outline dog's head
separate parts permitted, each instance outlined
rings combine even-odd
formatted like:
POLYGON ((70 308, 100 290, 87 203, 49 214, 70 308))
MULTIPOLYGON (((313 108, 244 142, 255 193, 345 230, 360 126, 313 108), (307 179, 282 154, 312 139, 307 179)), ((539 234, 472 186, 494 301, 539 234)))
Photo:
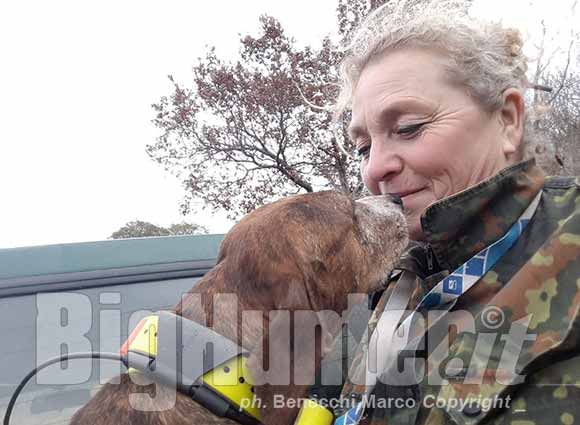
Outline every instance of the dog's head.
MULTIPOLYGON (((211 296, 218 293, 234 293, 237 305, 225 303, 212 307, 217 319, 212 322, 213 329, 239 342, 252 352, 247 364, 256 387, 256 395, 267 403, 277 393, 301 395, 314 375, 322 357, 330 348, 341 327, 343 314, 348 306, 348 295, 352 293, 367 293, 377 288, 383 283, 408 242, 407 229, 401 207, 388 196, 370 197, 355 201, 340 192, 326 191, 286 198, 257 209, 245 217, 231 229, 222 242, 216 265, 192 290, 206 295, 207 308, 211 296), (262 316, 244 316, 244 310, 262 313, 262 316), (239 328, 233 333, 237 321, 239 328), (268 358, 268 368, 263 367, 268 358), (287 313, 310 313, 285 315, 287 313)), ((289 408, 263 411, 263 423, 290 423, 295 412, 289 408)), ((186 296, 176 311, 188 318, 199 321, 199 308, 186 296)))
MULTIPOLYGON (((356 201, 339 192, 328 191, 290 197, 257 209, 239 222, 228 234, 222 243, 217 263, 224 281, 232 285, 231 290, 247 294, 245 304, 257 310, 309 311, 314 314, 292 316, 291 327, 286 316, 278 316, 269 322, 268 343, 262 346, 258 337, 256 345, 252 345, 248 365, 254 381, 272 384, 256 387, 257 395, 268 403, 275 394, 301 394, 310 382, 322 356, 329 350, 341 326, 340 316, 326 314, 330 309, 339 314, 345 313, 348 303, 348 295, 352 293, 368 293, 383 283, 408 242, 406 223, 400 206, 388 196, 369 197, 356 201), (268 373, 264 368, 264 359, 268 359, 268 373), (295 386, 286 387, 291 381, 295 386), (320 333, 311 333, 318 328, 320 333)), ((263 412, 263 423, 289 423, 295 412, 290 408, 263 412)))
POLYGON ((228 234, 222 243, 217 263, 223 265, 224 278, 238 286, 243 283, 249 290, 266 291, 272 294, 277 308, 310 308, 316 310, 331 307, 335 297, 353 292, 367 293, 377 288, 384 280, 408 242, 406 223, 400 206, 393 201, 390 196, 374 196, 355 201, 345 194, 333 190, 289 197, 257 209, 242 219, 228 234), (302 285, 310 294, 310 306, 284 305, 292 302, 287 292, 302 285), (331 304, 322 307, 320 300, 331 304))

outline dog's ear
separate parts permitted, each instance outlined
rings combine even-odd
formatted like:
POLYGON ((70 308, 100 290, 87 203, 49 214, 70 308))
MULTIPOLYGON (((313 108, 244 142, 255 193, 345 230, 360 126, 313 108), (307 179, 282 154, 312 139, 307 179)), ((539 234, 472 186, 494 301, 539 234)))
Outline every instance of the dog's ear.
MULTIPOLYGON (((256 397, 266 406, 276 406, 276 409, 267 409, 263 411, 261 420, 265 425, 284 423, 291 423, 296 413, 293 403, 307 396, 308 388, 314 383, 317 370, 320 366, 321 359, 332 346, 332 333, 329 329, 330 323, 330 317, 323 312, 315 312, 307 310, 299 310, 294 312, 286 311, 278 311, 271 315, 268 328, 267 347, 262 350, 258 347, 252 351, 248 364, 249 372, 255 388, 256 397), (269 364, 265 365, 264 358, 268 359, 269 364)), ((339 325, 341 320, 334 320, 339 325)))
POLYGON ((342 320, 338 314, 332 311, 314 311, 302 310, 294 312, 292 326, 293 333, 292 337, 293 355, 293 383, 297 385, 312 385, 317 370, 320 366, 321 360, 326 354, 332 350, 334 338, 341 330, 342 320))
POLYGON ((262 411, 262 423, 269 425, 284 423, 291 423, 295 419, 296 411, 293 403, 307 397, 308 389, 314 382, 317 369, 320 365, 320 360, 324 353, 330 346, 330 333, 328 333, 325 317, 315 312, 303 310, 291 313, 287 311, 280 311, 273 315, 269 325, 268 338, 268 347, 264 350, 252 350, 252 354, 248 362, 248 367, 255 386, 255 395, 264 405, 277 407, 273 409, 266 409, 262 411), (266 355, 269 360, 268 371, 264 372, 263 360, 266 355))
POLYGON ((252 348, 247 364, 250 372, 251 380, 254 385, 290 385, 292 353, 291 355, 291 315, 289 311, 280 310, 268 312, 268 320, 262 320, 262 328, 257 336, 256 344, 252 348))
POLYGON ((303 374, 315 367, 313 363, 317 358, 317 366, 319 359, 331 351, 334 339, 341 329, 342 325, 342 318, 340 314, 332 310, 324 310, 323 306, 337 306, 338 292, 344 291, 344 288, 332 287, 339 284, 336 279, 332 279, 323 261, 313 261, 311 264, 313 272, 291 286, 288 292, 288 303, 293 306, 292 324, 294 355, 295 364, 300 365, 299 370, 295 371, 296 380, 298 384, 306 384, 303 374), (312 365, 302 369, 303 365, 312 365), (304 373, 299 372, 304 369, 304 373))
POLYGON ((320 359, 333 348, 334 337, 341 331, 342 319, 338 313, 329 310, 317 311, 312 309, 314 302, 313 298, 321 294, 308 293, 308 285, 303 282, 292 281, 288 286, 285 300, 279 304, 279 310, 270 312, 265 340, 267 345, 258 343, 254 348, 248 364, 258 384, 266 383, 276 385, 311 385, 316 371, 320 364, 320 359))

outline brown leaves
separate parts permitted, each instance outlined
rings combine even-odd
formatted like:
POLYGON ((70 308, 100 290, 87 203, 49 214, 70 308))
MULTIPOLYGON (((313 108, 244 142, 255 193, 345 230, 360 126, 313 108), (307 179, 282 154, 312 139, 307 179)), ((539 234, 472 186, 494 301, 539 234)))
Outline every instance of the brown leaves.
POLYGON ((258 36, 247 35, 240 38, 240 57, 232 62, 218 57, 214 49, 209 49, 206 55, 193 68, 192 88, 185 88, 174 82, 174 92, 153 106, 156 116, 153 122, 162 132, 156 143, 146 148, 150 156, 181 179, 187 194, 182 206, 182 212, 189 212, 191 200, 202 198, 214 210, 222 209, 228 211, 231 218, 235 218, 279 197, 331 187, 346 192, 355 192, 361 188, 356 161, 344 154, 341 143, 352 149, 345 136, 344 125, 334 128, 329 107, 338 91, 334 82, 341 55, 329 39, 325 40, 321 48, 298 47, 292 38, 287 36, 279 22, 272 17, 261 16, 258 36))

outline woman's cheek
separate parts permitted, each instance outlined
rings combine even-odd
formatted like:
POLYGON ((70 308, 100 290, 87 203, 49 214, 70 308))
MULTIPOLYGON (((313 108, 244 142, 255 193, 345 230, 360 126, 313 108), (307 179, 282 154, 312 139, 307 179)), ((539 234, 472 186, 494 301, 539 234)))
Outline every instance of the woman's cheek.
POLYGON ((377 187, 373 187, 373 184, 368 177, 367 170, 366 166, 368 161, 366 159, 362 159, 360 160, 359 171, 364 185, 371 194, 376 195, 378 194, 378 189, 377 187))

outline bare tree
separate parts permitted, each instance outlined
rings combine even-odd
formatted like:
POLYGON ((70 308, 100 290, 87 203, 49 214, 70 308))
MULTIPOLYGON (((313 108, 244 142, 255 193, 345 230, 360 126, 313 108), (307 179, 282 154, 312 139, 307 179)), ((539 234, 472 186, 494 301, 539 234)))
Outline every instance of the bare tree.
MULTIPOLYGON (((536 47, 537 53, 536 64, 532 82, 536 89, 533 96, 533 122, 535 133, 540 139, 532 146, 540 164, 549 174, 572 175, 580 175, 580 52, 577 48, 580 40, 579 32, 573 29, 563 43, 561 35, 558 43, 554 37, 553 32, 542 20, 541 24, 542 34, 536 47)), ((571 14, 575 16, 577 0, 571 6, 571 14)))
MULTIPOLYGON (((345 122, 334 124, 329 106, 337 94, 337 72, 342 53, 327 37, 320 48, 298 47, 294 40, 287 36, 279 22, 272 17, 262 16, 259 36, 245 36, 240 39, 239 60, 225 61, 212 49, 194 66, 192 85, 182 85, 170 77, 174 91, 153 106, 156 113, 154 123, 162 132, 155 143, 146 147, 149 156, 181 179, 187 194, 181 206, 183 214, 190 212, 195 199, 202 199, 211 209, 227 211, 230 218, 236 218, 269 201, 292 194, 330 188, 358 196, 363 189, 352 144, 346 136, 345 122)), ((385 2, 381 0, 339 0, 337 11, 340 35, 346 37, 368 11, 385 2)))
POLYGON ((257 37, 247 36, 241 39, 240 59, 235 62, 227 62, 219 58, 213 49, 193 68, 193 88, 185 88, 173 80, 174 92, 153 106, 157 113, 154 123, 164 131, 156 143, 147 147, 148 154, 168 170, 181 178, 188 195, 182 206, 182 213, 188 213, 193 198, 201 198, 211 207, 228 211, 230 217, 234 218, 278 197, 328 187, 348 192, 356 192, 359 185, 356 168, 340 146, 332 127, 331 113, 323 108, 326 99, 334 95, 335 87, 327 82, 333 78, 338 55, 327 38, 319 51, 309 48, 299 49, 274 18, 264 16, 260 20, 262 33, 257 37))

